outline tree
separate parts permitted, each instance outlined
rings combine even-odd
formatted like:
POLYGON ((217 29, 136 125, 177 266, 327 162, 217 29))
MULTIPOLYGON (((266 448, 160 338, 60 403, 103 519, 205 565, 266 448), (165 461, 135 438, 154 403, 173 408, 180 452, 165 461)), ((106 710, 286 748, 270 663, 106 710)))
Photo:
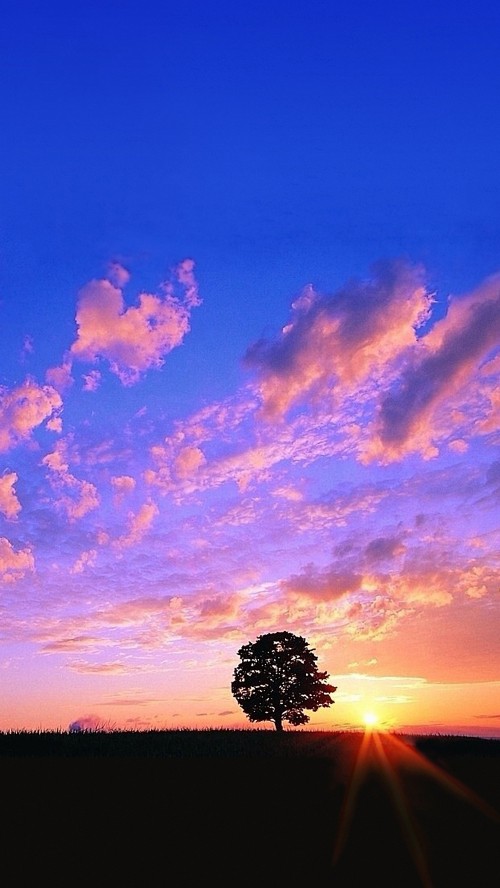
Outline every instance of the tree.
POLYGON ((329 676, 327 672, 318 671, 316 656, 310 648, 305 638, 284 631, 260 635, 255 642, 244 645, 237 651, 242 661, 235 669, 231 689, 233 695, 251 722, 272 721, 277 731, 282 731, 284 720, 295 726, 309 722, 309 716, 304 713, 304 709, 316 711, 321 707, 328 707, 334 702, 330 695, 338 689, 325 681, 329 676))

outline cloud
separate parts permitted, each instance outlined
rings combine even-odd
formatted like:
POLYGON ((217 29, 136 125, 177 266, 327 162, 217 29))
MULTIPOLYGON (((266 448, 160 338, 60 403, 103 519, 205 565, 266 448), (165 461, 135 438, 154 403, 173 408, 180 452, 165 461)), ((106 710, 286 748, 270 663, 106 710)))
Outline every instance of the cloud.
POLYGON ((94 637, 87 635, 81 634, 52 640, 44 644, 42 649, 44 653, 68 653, 82 651, 96 650, 99 643, 98 637, 94 637))
POLYGON ((69 724, 68 731, 72 733, 84 731, 102 731, 111 730, 110 726, 100 717, 92 715, 88 715, 77 718, 69 724))
POLYGON ((206 462, 206 458, 200 448, 196 447, 184 447, 179 453, 174 462, 174 469, 178 478, 183 479, 189 478, 197 472, 199 468, 203 466, 206 462))
POLYGON ((379 537, 369 542, 365 549, 365 559, 370 563, 386 560, 391 560, 405 553, 406 547, 399 537, 379 537))
POLYGON ((431 310, 436 298, 425 286, 423 268, 399 261, 376 264, 369 280, 351 282, 331 296, 319 295, 309 286, 292 306, 292 317, 275 339, 260 340, 248 348, 243 363, 255 373, 254 389, 261 403, 257 417, 274 426, 280 422, 328 441, 331 454, 336 440, 338 452, 351 452, 364 465, 375 460, 385 465, 415 451, 427 460, 436 456, 444 441, 452 452, 465 453, 472 437, 496 433, 500 420, 500 395, 498 383, 500 368, 500 274, 491 276, 468 295, 450 298, 445 317, 433 322, 431 310), (325 438, 327 416, 331 425, 325 438))
POLYGON ((140 541, 150 528, 155 518, 159 513, 158 506, 150 500, 141 506, 137 513, 129 512, 129 529, 127 533, 114 541, 115 548, 126 548, 135 544, 140 541))
POLYGON ((177 280, 185 289, 185 301, 188 306, 192 308, 201 304, 201 299, 199 294, 198 285, 194 272, 195 264, 194 260, 187 258, 180 262, 174 270, 174 274, 177 280))
POLYGON ((94 567, 97 557, 97 549, 91 549, 81 553, 74 563, 70 571, 71 574, 78 574, 83 572, 88 567, 94 567))
MULTIPOLYGON (((475 389, 475 382, 482 364, 492 357, 492 350, 500 347, 500 273, 488 279, 468 296, 451 300, 446 316, 435 324, 433 328, 425 337, 395 385, 394 390, 383 398, 379 411, 378 428, 379 446, 396 458, 415 447, 414 437, 421 452, 434 455, 432 420, 438 408, 451 401, 458 407, 468 390, 475 389)), ((497 376, 493 386, 484 379, 482 387, 482 399, 486 413, 490 412, 497 395, 497 376)))
POLYGON ((31 549, 27 547, 16 552, 10 542, 5 537, 0 537, 0 578, 3 583, 11 583, 23 578, 27 572, 34 572, 35 565, 34 558, 31 549))
POLYGON ((361 585, 362 577, 354 573, 337 570, 333 567, 325 570, 318 570, 313 564, 308 564, 299 574, 291 576, 289 579, 282 581, 281 586, 285 593, 295 593, 316 600, 334 600, 349 592, 357 591, 361 585))
POLYGON ((127 284, 130 279, 130 273, 120 262, 110 262, 107 271, 107 277, 116 287, 122 288, 127 284))
POLYGON ((111 484, 115 493, 115 502, 120 503, 128 493, 130 493, 135 489, 136 483, 135 479, 133 477, 126 475, 119 476, 111 476, 111 484))
POLYGON ((95 392, 99 387, 102 378, 102 374, 97 370, 92 370, 87 374, 83 374, 83 385, 82 387, 83 391, 95 392))
POLYGON ((470 599, 478 599, 487 596, 493 601, 498 590, 500 582, 500 573, 498 569, 477 563, 464 568, 457 580, 457 587, 462 592, 470 599))
POLYGON ((34 352, 34 348, 33 339, 29 334, 24 337, 23 345, 21 351, 21 361, 24 362, 27 356, 34 352))
POLYGON ((141 671, 141 667, 127 666, 120 662, 98 663, 91 663, 80 661, 73 661, 68 668, 77 673, 87 675, 87 674, 108 675, 123 675, 141 671))
POLYGON ((101 359, 107 361, 111 370, 126 387, 136 383, 147 370, 162 368, 166 354, 181 344, 190 327, 189 321, 191 309, 200 304, 192 260, 184 260, 173 270, 173 280, 161 285, 161 295, 154 295, 143 292, 139 295, 138 306, 125 306, 121 286, 124 282, 124 275, 115 272, 112 276, 114 282, 104 279, 90 281, 80 292, 76 317, 78 330, 77 337, 70 350, 72 358, 94 363, 101 359), (176 288, 180 288, 182 295, 177 295, 176 288))
POLYGON ((268 419, 282 418, 295 406, 328 398, 331 402, 356 390, 370 378, 376 380, 383 375, 385 368, 416 342, 416 331, 429 317, 433 299, 423 285, 423 270, 400 261, 381 263, 374 267, 372 280, 351 282, 332 296, 319 296, 310 286, 292 306, 292 318, 275 341, 260 340, 248 349, 245 356, 245 365, 256 370, 262 403, 262 415, 268 419))
POLYGON ((51 420, 57 416, 62 407, 62 401, 58 392, 50 385, 39 386, 32 378, 27 378, 24 383, 10 390, 4 387, 0 387, 0 453, 15 447, 18 443, 30 440, 33 430, 45 422, 48 427, 51 420))
POLYGON ((16 472, 6 472, 0 478, 0 511, 7 519, 15 519, 21 509, 21 505, 14 490, 14 485, 18 479, 16 472))
POLYGON ((49 479, 52 487, 60 496, 56 505, 66 513, 71 522, 83 517, 89 512, 97 508, 100 503, 100 497, 94 484, 87 480, 77 478, 69 471, 69 439, 57 441, 54 450, 43 457, 42 462, 49 470, 49 479))
MULTIPOLYGON (((421 271, 398 267, 377 270, 371 281, 351 283, 332 297, 322 297, 308 288, 294 305, 292 321, 275 340, 257 349, 253 381, 226 398, 172 423, 169 410, 158 418, 125 392, 120 406, 129 418, 118 437, 97 422, 103 412, 81 414, 93 399, 73 391, 70 414, 75 434, 59 441, 42 459, 32 447, 16 467, 20 476, 30 458, 45 477, 17 485, 17 473, 6 471, 0 491, 0 512, 14 519, 21 509, 15 490, 18 485, 33 544, 38 540, 37 569, 48 595, 34 605, 42 610, 63 575, 73 589, 83 593, 65 620, 57 606, 21 630, 27 635, 47 623, 44 652, 63 653, 111 648, 151 652, 194 640, 217 647, 285 627, 304 634, 352 662, 371 657, 372 647, 355 654, 352 645, 396 637, 403 622, 418 630, 434 611, 491 614, 499 576, 489 565, 495 542, 492 520, 500 489, 500 463, 475 447, 474 436, 497 434, 499 360, 480 333, 486 322, 478 307, 492 298, 485 289, 472 301, 452 301, 446 316, 432 327, 428 312, 433 298, 421 284, 421 271), (402 437, 384 445, 384 405, 388 397, 402 395, 411 376, 433 354, 443 355, 462 329, 481 341, 469 370, 418 413, 416 403, 407 407, 416 418, 402 437), (393 462, 411 452, 428 454, 442 442, 445 460, 434 469, 409 459, 401 468, 367 470, 368 461, 393 462), (65 521, 51 523, 55 505, 73 522, 89 514, 80 532, 65 521), (147 484, 167 498, 161 509, 148 497, 147 484), (49 560, 41 530, 61 554, 49 560), (474 539, 463 532, 474 509, 474 539), (148 599, 136 597, 148 577, 148 599), (110 579, 110 598, 103 602, 102 588, 110 579), (35 484, 44 500, 33 508, 35 484), (127 571, 113 569, 126 556, 127 571), (167 589, 175 590, 175 600, 163 596, 167 589), (46 497, 47 478, 55 495, 46 497), (361 301, 366 297, 369 304, 364 317, 361 301), (132 557, 123 550, 138 545, 132 557)), ((17 568, 4 571, 8 582, 34 567, 30 550, 13 551, 6 550, 17 568)), ((158 298, 175 297, 177 285, 189 289, 193 268, 184 265, 158 298)), ((77 672, 120 674, 120 664, 111 657, 109 663, 69 665, 77 672)), ((114 291, 125 285, 127 275, 115 270, 104 283, 114 291)), ((102 371, 94 369, 83 375, 84 388, 91 389, 102 371)), ((111 351, 104 348, 94 359, 111 362, 111 351)), ((456 344, 456 367, 466 346, 456 344)), ((58 409, 44 423, 60 423, 58 409)), ((177 669, 175 655, 165 668, 177 669)), ((194 290, 182 303, 198 298, 194 290)))
POLYGON ((61 365, 50 368, 47 370, 45 376, 46 380, 57 392, 62 393, 71 387, 74 382, 71 371, 72 371, 72 362, 67 356, 61 365))

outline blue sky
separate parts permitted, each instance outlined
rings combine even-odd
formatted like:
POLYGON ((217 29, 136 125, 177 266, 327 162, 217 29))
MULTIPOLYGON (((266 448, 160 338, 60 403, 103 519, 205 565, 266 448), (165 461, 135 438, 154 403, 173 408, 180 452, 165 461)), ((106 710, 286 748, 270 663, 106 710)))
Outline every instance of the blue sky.
MULTIPOLYGON (((5 627, 3 665, 11 700, 0 728, 45 722, 50 726, 116 711, 129 724, 169 724, 174 720, 237 723, 239 713, 227 690, 238 647, 261 632, 289 628, 313 639, 342 694, 334 715, 350 725, 371 668, 381 682, 416 682, 439 700, 439 682, 464 683, 463 699, 446 717, 457 723, 498 725, 498 711, 467 712, 468 682, 482 682, 485 704, 497 694, 490 623, 498 605, 497 425, 500 144, 499 10, 492 4, 302 3, 6 3, 1 17, 0 291, 3 480, 0 525, 5 627), (200 709, 164 677, 176 663, 198 682, 195 664, 210 662, 214 680, 200 691, 200 709), (433 670, 425 653, 412 652, 413 619, 434 626, 432 639, 450 633, 433 670), (456 671, 466 624, 475 632, 470 662, 456 671), (53 700, 33 693, 37 675, 54 684, 53 700), (187 610, 166 631, 165 606, 187 610), (423 582, 426 558, 435 572, 423 582)), ((439 715, 417 695, 383 692, 389 720, 436 724, 439 715)))

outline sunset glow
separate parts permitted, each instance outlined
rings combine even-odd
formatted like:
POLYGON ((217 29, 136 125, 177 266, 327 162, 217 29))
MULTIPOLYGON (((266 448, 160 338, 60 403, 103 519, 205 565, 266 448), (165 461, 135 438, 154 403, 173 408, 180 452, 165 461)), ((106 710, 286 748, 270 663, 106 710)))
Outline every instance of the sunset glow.
POLYGON ((140 3, 70 5, 12 4, 3 21, 2 56, 10 80, 2 100, 1 264, 0 447, 0 729, 251 727, 230 691, 239 648, 263 633, 286 630, 305 637, 336 688, 334 705, 311 713, 306 729, 500 736, 500 175, 500 85, 492 3, 468 22, 432 7, 427 11, 392 3, 364 11, 321 3, 313 16, 307 4, 160 4, 149 14, 140 3))

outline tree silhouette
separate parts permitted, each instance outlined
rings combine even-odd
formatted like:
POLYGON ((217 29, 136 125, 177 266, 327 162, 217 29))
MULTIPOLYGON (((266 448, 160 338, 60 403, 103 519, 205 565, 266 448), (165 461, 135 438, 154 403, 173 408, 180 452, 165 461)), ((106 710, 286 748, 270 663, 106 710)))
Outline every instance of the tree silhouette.
POLYGON ((322 707, 328 707, 334 702, 329 695, 338 689, 327 682, 328 673, 317 671, 317 658, 304 638, 284 631, 260 635, 255 642, 244 645, 237 651, 242 661, 235 669, 231 689, 233 695, 251 722, 272 721, 277 731, 282 731, 284 720, 295 726, 309 722, 309 716, 304 713, 304 709, 315 711, 322 707))

